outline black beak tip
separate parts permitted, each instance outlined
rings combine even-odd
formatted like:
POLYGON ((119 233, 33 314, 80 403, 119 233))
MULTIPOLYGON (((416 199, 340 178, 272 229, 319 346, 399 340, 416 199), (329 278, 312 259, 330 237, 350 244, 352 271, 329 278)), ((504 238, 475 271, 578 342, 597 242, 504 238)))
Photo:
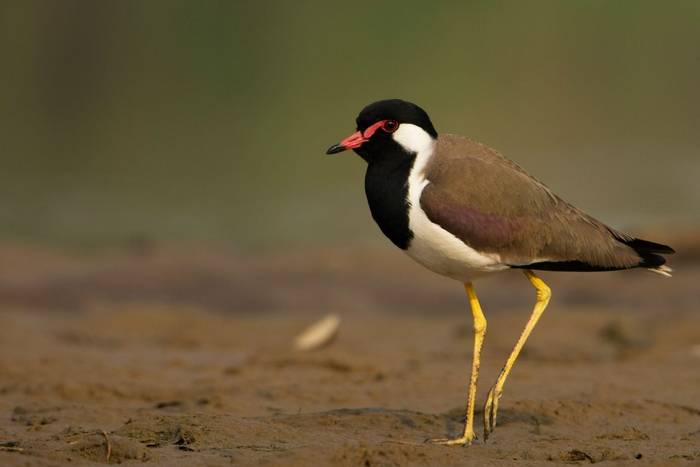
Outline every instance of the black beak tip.
POLYGON ((326 152, 327 155, 335 154, 341 152, 345 151, 346 149, 345 147, 339 144, 335 144, 328 148, 326 152))

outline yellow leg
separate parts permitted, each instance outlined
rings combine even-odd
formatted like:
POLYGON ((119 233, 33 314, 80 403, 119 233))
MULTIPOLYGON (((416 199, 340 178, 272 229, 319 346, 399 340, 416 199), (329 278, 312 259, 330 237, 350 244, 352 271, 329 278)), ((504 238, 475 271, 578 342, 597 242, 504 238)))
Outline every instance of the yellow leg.
POLYGON ((490 391, 488 395, 484 410, 484 441, 488 438, 489 434, 494 430, 496 423, 499 399, 501 398, 505 381, 509 374, 522 348, 549 302, 551 295, 551 290, 539 277, 529 270, 523 271, 536 290, 536 303, 534 307, 530 318, 499 375, 498 379, 490 391))
POLYGON ((463 435, 455 439, 439 439, 431 441, 441 444, 450 445, 470 445, 475 437, 473 426, 474 412, 477 382, 480 364, 480 354, 486 332, 487 322, 482 311, 473 286, 470 282, 464 284, 468 296, 473 317, 474 339, 474 348, 471 374, 468 393, 467 408, 465 425, 463 435))

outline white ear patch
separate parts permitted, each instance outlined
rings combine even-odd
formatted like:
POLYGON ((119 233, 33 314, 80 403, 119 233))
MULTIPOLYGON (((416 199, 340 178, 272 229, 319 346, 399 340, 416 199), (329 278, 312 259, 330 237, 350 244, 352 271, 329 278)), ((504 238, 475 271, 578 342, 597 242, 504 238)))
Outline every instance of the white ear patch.
POLYGON ((432 152, 432 147, 436 141, 427 132, 420 127, 416 125, 408 123, 402 123, 392 135, 392 138, 405 149, 410 152, 418 154, 426 152, 432 152))

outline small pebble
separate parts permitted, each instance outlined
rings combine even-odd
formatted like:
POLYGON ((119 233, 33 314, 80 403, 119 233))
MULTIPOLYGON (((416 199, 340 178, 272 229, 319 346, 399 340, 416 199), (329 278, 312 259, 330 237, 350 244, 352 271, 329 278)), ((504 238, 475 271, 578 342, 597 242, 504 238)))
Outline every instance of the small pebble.
POLYGON ((327 346, 334 340, 338 332, 340 324, 340 317, 336 314, 329 314, 306 329, 300 334, 296 338, 294 342, 294 346, 296 350, 307 351, 319 349, 327 346))

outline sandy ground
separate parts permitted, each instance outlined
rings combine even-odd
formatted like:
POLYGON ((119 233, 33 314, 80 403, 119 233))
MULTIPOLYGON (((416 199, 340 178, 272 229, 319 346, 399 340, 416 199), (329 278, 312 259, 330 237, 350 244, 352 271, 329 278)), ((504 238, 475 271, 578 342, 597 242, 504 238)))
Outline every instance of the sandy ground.
MULTIPOLYGON (((448 465, 553 465, 567 463, 700 465, 700 267, 696 248, 674 258, 675 277, 670 280, 640 271, 598 274, 542 274, 553 288, 553 299, 507 383, 496 430, 490 441, 463 448, 424 444, 426 438, 457 435, 461 427, 472 345, 471 320, 461 286, 426 272, 393 250, 324 250, 243 258, 218 251, 162 249, 137 244, 132 250, 88 256, 23 247, 0 247, 0 466, 126 463, 130 465, 448 465), (305 353, 292 351, 291 341, 304 327, 332 311, 343 319, 338 338, 326 349, 305 353)), ((509 273, 476 283, 489 322, 478 394, 478 408, 529 314, 535 294, 520 273, 509 273)))

